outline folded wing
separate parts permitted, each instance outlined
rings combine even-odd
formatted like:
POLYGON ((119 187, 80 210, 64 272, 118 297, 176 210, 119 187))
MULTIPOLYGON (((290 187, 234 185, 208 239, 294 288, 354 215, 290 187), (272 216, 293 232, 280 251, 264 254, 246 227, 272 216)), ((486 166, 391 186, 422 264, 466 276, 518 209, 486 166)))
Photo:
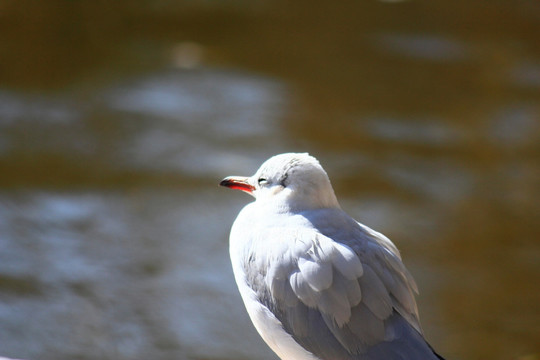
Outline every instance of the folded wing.
MULTIPOLYGON (((388 239, 378 239, 375 232, 362 231, 359 238, 355 239, 356 249, 328 238, 315 230, 305 229, 294 234, 294 238, 278 240, 287 243, 286 251, 267 255, 264 265, 268 271, 263 271, 264 281, 250 283, 261 299, 282 323, 285 330, 306 349, 322 359, 332 360, 349 359, 438 359, 422 337, 414 295, 416 284, 402 263, 394 246, 385 246, 388 239)), ((279 231, 274 234, 279 237, 279 231)))

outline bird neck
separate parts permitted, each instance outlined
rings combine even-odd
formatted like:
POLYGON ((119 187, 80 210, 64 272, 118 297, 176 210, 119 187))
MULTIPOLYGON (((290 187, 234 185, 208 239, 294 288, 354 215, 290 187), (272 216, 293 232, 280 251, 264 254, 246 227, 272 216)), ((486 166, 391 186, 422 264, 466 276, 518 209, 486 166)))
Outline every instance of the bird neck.
POLYGON ((331 187, 322 191, 317 191, 317 189, 306 187, 305 188, 293 189, 284 189, 283 193, 277 204, 276 208, 278 208, 280 212, 300 212, 319 209, 330 208, 340 208, 338 201, 331 187))

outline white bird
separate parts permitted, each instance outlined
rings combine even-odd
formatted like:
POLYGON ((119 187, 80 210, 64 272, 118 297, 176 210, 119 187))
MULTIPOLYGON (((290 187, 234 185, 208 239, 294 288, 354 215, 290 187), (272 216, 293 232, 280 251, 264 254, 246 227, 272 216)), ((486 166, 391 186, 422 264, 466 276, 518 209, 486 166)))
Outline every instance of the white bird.
POLYGON ((251 320, 262 338, 282 360, 419 360, 442 359, 424 339, 420 325, 414 293, 418 291, 414 279, 403 264, 398 250, 388 238, 351 218, 340 208, 327 174, 316 159, 306 153, 286 153, 269 158, 252 177, 226 177, 219 185, 241 190, 255 197, 255 201, 244 207, 233 224, 230 236, 230 254, 236 282, 251 320))

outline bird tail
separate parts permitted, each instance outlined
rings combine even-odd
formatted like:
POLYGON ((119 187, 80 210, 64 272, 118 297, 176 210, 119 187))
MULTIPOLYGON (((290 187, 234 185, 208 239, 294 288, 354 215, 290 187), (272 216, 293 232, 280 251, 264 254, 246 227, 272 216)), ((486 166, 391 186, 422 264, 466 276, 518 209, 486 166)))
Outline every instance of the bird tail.
POLYGON ((435 351, 431 346, 429 343, 427 344, 432 351, 435 356, 439 359, 442 360, 446 360, 443 357, 436 352, 435 351))

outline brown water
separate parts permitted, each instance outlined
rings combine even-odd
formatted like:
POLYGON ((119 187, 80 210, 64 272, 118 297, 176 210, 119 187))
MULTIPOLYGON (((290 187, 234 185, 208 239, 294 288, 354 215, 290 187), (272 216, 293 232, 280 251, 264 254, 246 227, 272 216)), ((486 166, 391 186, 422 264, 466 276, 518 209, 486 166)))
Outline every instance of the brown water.
POLYGON ((276 359, 251 327, 233 281, 227 250, 228 228, 248 197, 216 187, 226 174, 251 174, 265 158, 284 151, 308 151, 319 158, 329 173, 343 207, 356 218, 393 238, 420 286, 419 306, 424 330, 431 344, 448 359, 540 359, 540 5, 535 1, 407 1, 403 2, 351 1, 286 1, 96 2, 66 1, 1 1, 0 10, 0 355, 30 359, 276 359))

